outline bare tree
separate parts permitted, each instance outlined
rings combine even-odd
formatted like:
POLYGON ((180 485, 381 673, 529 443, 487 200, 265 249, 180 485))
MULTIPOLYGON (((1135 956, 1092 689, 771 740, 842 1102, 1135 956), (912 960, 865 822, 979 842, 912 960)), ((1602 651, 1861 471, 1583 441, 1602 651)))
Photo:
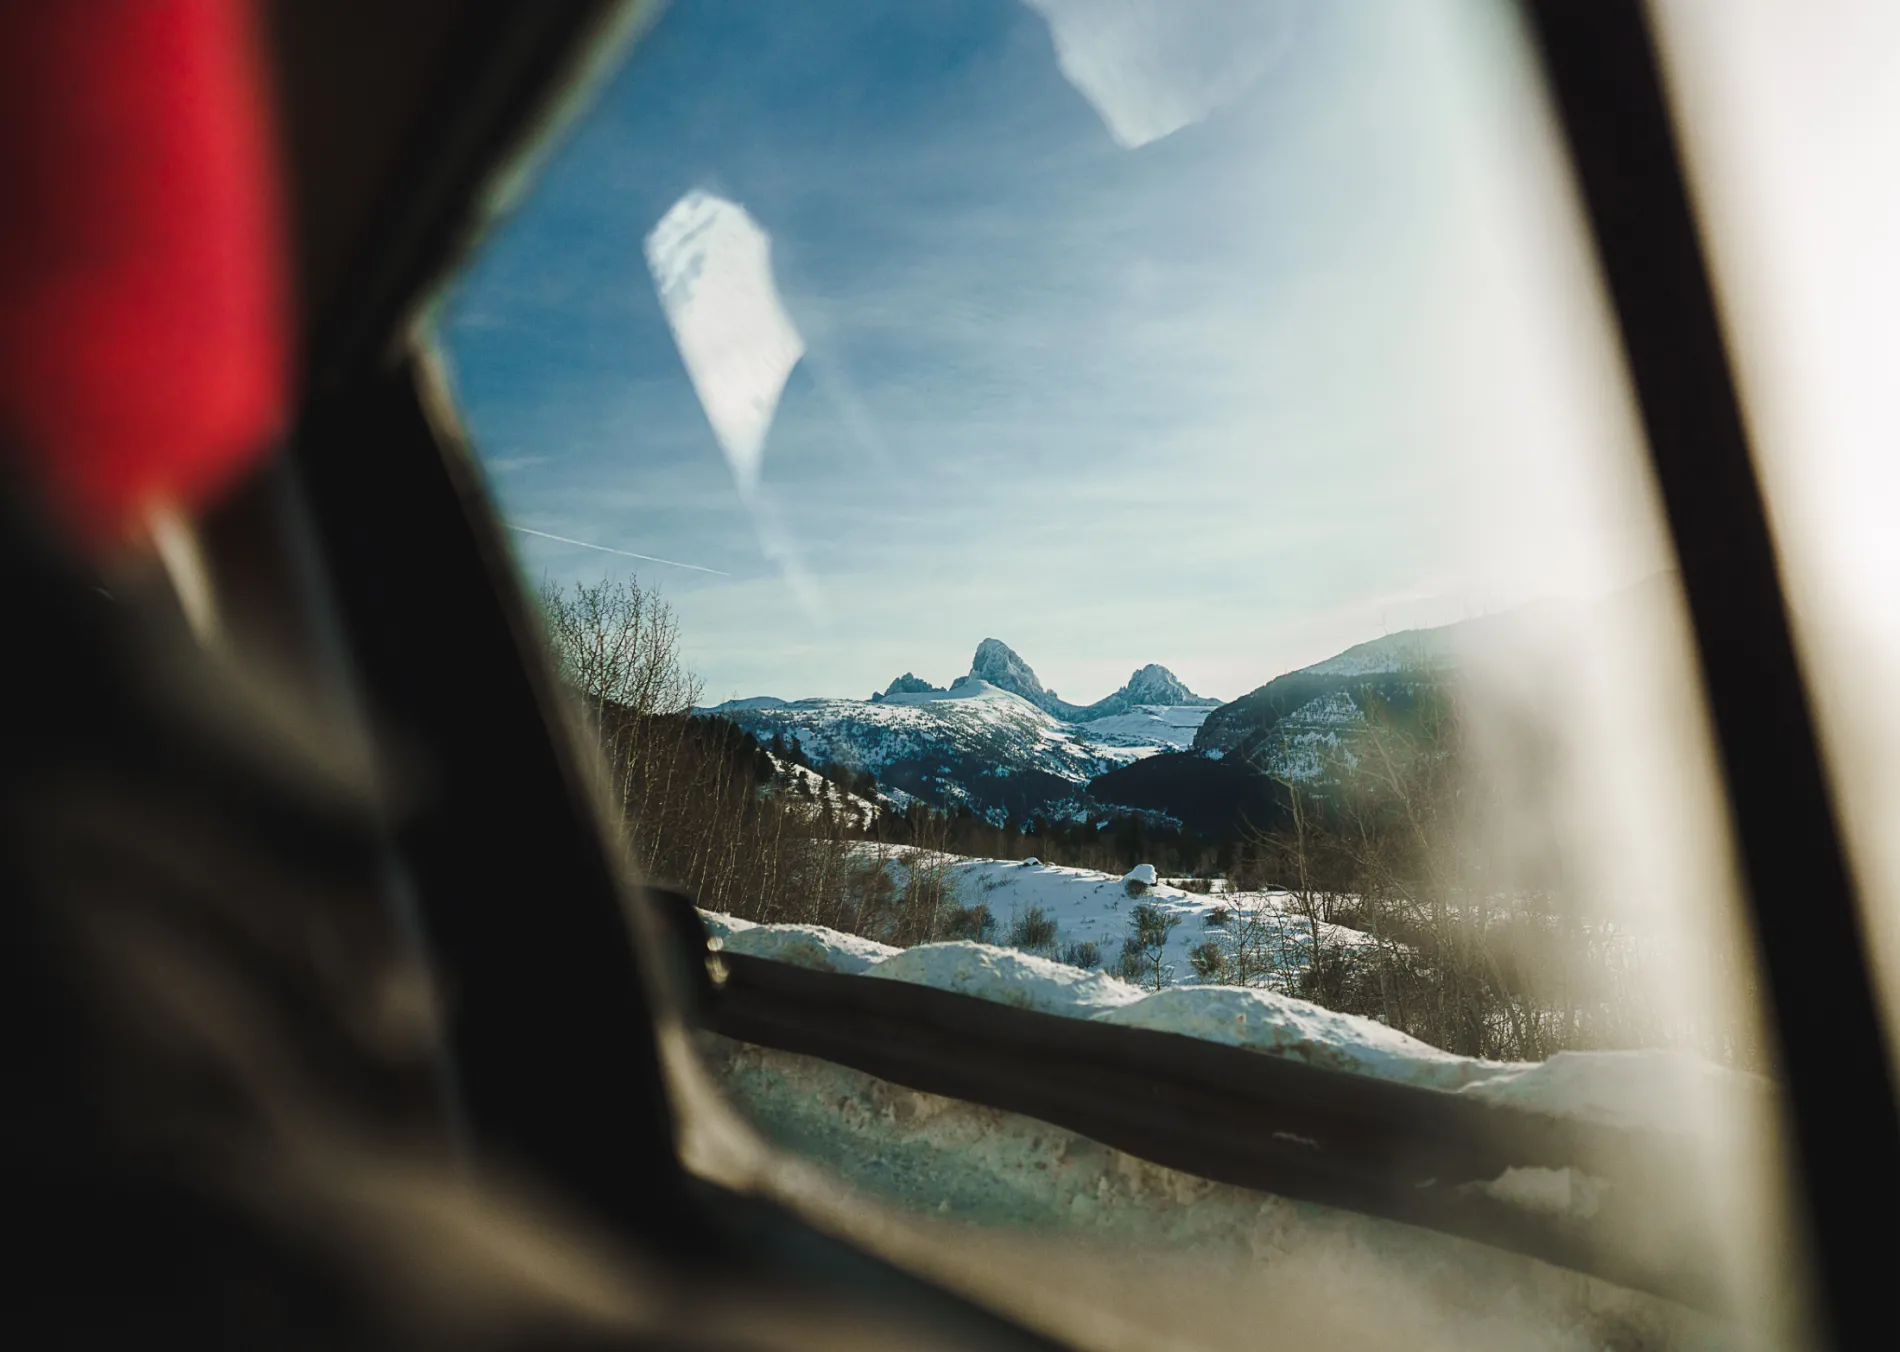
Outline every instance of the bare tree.
POLYGON ((753 739, 728 721, 692 715, 701 687, 682 661, 676 614, 656 592, 629 578, 596 584, 542 585, 540 599, 551 656, 563 683, 573 692, 577 723, 602 749, 610 790, 640 864, 648 875, 681 886, 707 907, 759 919, 814 921, 847 928, 865 908, 850 895, 859 868, 853 854, 860 818, 836 814, 828 788, 821 803, 785 790, 773 761, 753 739))

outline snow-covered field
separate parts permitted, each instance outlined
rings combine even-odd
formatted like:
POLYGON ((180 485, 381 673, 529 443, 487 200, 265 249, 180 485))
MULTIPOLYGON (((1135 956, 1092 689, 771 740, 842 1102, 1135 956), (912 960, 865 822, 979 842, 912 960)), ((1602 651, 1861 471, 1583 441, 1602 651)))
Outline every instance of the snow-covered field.
MULTIPOLYGON (((1136 906, 1146 902, 1177 923, 1170 929, 1161 962, 1177 985, 1198 983, 1189 957, 1192 949, 1231 930, 1237 916, 1254 918, 1290 977, 1310 959, 1311 937, 1288 894, 1276 891, 1200 894, 1158 880, 1141 895, 1129 895, 1122 875, 1028 861, 985 859, 943 854, 930 857, 943 866, 960 906, 986 905, 996 924, 995 940, 1002 943, 1016 922, 1035 909, 1056 925, 1055 939, 1041 948, 1051 957, 1077 941, 1096 944, 1100 964, 1113 970, 1136 906), (1223 912, 1229 917, 1225 927, 1219 922, 1223 912)), ((1340 925, 1321 925, 1321 942, 1329 947, 1354 948, 1370 944, 1368 936, 1340 925)), ((886 851, 898 885, 903 886, 913 851, 886 851)))
POLYGON ((1085 736, 1098 743, 1141 750, 1144 755, 1161 749, 1184 750, 1192 745, 1195 734, 1211 710, 1204 706, 1139 705, 1124 713, 1092 719, 1078 726, 1085 736))

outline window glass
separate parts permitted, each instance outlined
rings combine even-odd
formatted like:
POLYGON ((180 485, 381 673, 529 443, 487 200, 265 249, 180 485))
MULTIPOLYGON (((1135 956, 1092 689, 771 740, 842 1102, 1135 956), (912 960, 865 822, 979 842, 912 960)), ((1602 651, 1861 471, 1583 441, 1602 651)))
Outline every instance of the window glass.
POLYGON ((703 1067, 759 1132, 795 1153, 774 1186, 1076 1338, 1256 1342, 1264 1318, 1294 1341, 1656 1347, 1723 1345, 1784 1326, 1793 1287, 1755 1243, 1776 1222, 1771 1107, 1712 764, 1670 558, 1557 135, 1511 5, 1067 0, 780 5, 683 0, 668 8, 445 308, 440 333, 471 433, 643 869, 694 896, 728 955, 939 988, 1105 1026, 1153 1030, 1624 1132, 1634 1151, 1685 1163, 1646 1199, 1668 1223, 1602 1240, 1591 1227, 1630 1201, 1631 1181, 1547 1165, 1473 1186, 1649 1274, 1681 1257, 1714 1314, 1457 1237, 1196 1179, 1032 1119, 906 1089, 847 1065, 707 1034, 703 1067))
POLYGON ((1743 379, 1743 395, 1829 756, 1867 907, 1865 925, 1881 967, 1892 1049, 1900 1049, 1900 844, 1886 826, 1900 807, 1900 726, 1888 694, 1900 676, 1900 629, 1893 602, 1900 585, 1900 535, 1893 526, 1900 476, 1893 450, 1900 425, 1892 367, 1900 321, 1900 170, 1900 12, 1875 0, 1835 0, 1797 7, 1757 2, 1717 5, 1670 0, 1656 10, 1731 345, 1743 379))

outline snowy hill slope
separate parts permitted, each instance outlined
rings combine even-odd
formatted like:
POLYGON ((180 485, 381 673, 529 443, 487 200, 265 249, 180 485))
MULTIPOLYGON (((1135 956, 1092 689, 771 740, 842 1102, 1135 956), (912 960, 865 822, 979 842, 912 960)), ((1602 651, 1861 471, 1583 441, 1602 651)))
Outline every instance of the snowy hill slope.
POLYGON ((790 785, 798 786, 811 801, 811 811, 815 814, 822 810, 822 804, 829 802, 835 812, 839 813, 845 823, 857 829, 869 829, 888 808, 884 802, 877 802, 841 788, 816 771, 790 760, 767 754, 773 765, 774 775, 790 785))
MULTIPOLYGON (((1311 938, 1305 922, 1284 892, 1194 894, 1161 882, 1130 896, 1120 875, 1026 861, 987 859, 866 845, 864 856, 881 858, 901 891, 919 861, 940 868, 958 906, 986 906, 995 925, 995 942, 1003 943, 1015 925, 1033 911, 1055 926, 1051 937, 1036 948, 1039 962, 1078 942, 1096 945, 1098 966, 1112 970, 1130 929, 1134 907, 1145 902, 1176 922, 1159 957, 1175 986, 1199 985, 1190 957, 1193 947, 1221 937, 1239 914, 1253 919, 1261 941, 1291 983, 1310 959, 1311 938)), ((1349 951, 1369 946, 1368 936, 1340 925, 1321 925, 1321 943, 1330 948, 1349 951)), ((829 933, 810 926, 774 926, 745 942, 783 946, 798 936, 829 933)), ((801 957, 777 951, 759 953, 804 965, 843 970, 813 956, 799 938, 801 957)), ((899 951, 856 936, 847 936, 851 953, 890 956, 899 951)), ((1110 979, 1099 970, 1086 975, 1097 984, 1110 979)), ((1063 966, 1062 971, 1083 977, 1079 969, 1063 966)), ((1112 986, 1133 991, 1116 980, 1112 986)))

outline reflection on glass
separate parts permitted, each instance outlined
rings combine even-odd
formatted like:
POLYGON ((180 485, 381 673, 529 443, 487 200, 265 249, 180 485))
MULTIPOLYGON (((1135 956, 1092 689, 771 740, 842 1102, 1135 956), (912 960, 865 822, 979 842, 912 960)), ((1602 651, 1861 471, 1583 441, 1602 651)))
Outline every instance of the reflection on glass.
POLYGON ((784 311, 773 282, 768 238, 740 205, 695 190, 676 201, 646 238, 645 252, 659 298, 689 376, 742 495, 756 486, 765 439, 789 372, 804 353, 803 343, 784 311))
MULTIPOLYGON (((448 308, 444 331, 477 445, 542 597, 559 670, 586 699, 641 866, 693 894, 728 952, 934 987, 1102 1024, 1159 1030, 1623 1130, 1692 1160, 1653 1201, 1720 1275, 1719 1318, 1462 1240, 1202 1182, 1023 1118, 903 1090, 846 1067, 710 1037, 710 1065, 754 1124, 828 1170, 815 1192, 876 1198, 907 1226, 990 1245, 955 1271, 1082 1337, 1081 1309, 1211 1342, 1250 1337, 1260 1311, 1299 1304, 1299 1336, 1472 1345, 1687 1346, 1738 1341, 1793 1296, 1754 1265, 1774 1213, 1750 958, 1736 931, 1721 818, 1679 606, 1623 383, 1537 79, 1508 5, 986 3, 768 6, 674 4, 448 308), (1176 1265, 1161 1296, 1124 1279, 1128 1263, 1176 1265), (1025 1273, 1062 1270, 1065 1295, 1034 1296, 1025 1273)), ((1498 1199, 1586 1233, 1619 1185, 1579 1168, 1543 1168, 1486 1181, 1498 1199)))

